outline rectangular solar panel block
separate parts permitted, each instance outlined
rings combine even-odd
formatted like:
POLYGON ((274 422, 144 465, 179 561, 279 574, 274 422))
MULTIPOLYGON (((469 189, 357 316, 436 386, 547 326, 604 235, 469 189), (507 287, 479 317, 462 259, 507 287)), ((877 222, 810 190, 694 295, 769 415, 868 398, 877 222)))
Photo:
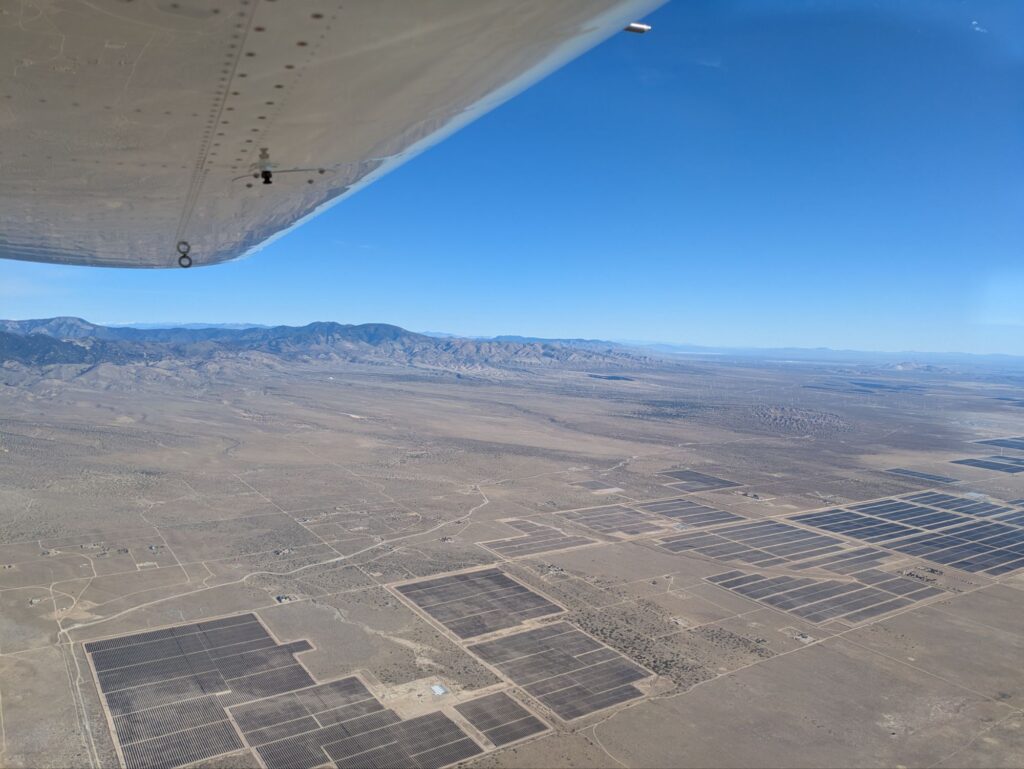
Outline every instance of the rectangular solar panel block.
POLYGON ((162 639, 166 639, 199 633, 205 630, 209 630, 241 624, 259 624, 256 616, 250 613, 221 619, 183 625, 110 638, 86 643, 84 648, 89 654, 114 648, 120 648, 162 639))
POLYGON ((718 583, 722 587, 732 589, 751 583, 762 581, 766 578, 760 574, 749 574, 737 577, 718 583))
POLYGON ((159 767, 176 767, 237 750, 244 747, 228 720, 214 723, 145 741, 132 743, 122 746, 127 769, 155 769, 159 767))
POLYGON ((476 728, 482 732, 489 730, 510 722, 522 719, 529 715, 528 711, 503 691, 454 706, 456 710, 476 728))
POLYGON ((343 736, 358 735, 371 732, 403 723, 395 712, 389 709, 382 709, 335 724, 324 726, 323 734, 336 734, 335 741, 343 736))
POLYGON ((246 739, 251 745, 256 746, 313 731, 320 728, 320 724, 311 716, 306 716, 301 718, 272 725, 255 731, 245 732, 246 739))
MULTIPOLYGON (((758 552, 752 550, 744 545, 736 543, 723 543, 725 544, 699 548, 699 552, 708 556, 715 558, 728 558, 733 555, 744 553, 748 554, 758 552)), ((761 557, 764 557, 762 553, 761 557)))
POLYGON ((101 671, 97 671, 96 676, 102 689, 107 692, 166 681, 172 679, 217 670, 214 662, 204 653, 162 659, 141 664, 101 671))
POLYGON ((466 737, 465 733, 457 725, 441 712, 432 713, 403 721, 395 726, 394 731, 399 745, 411 755, 416 755, 457 741, 466 737))
POLYGON ((620 658, 582 669, 571 673, 570 677, 578 684, 595 693, 609 690, 644 679, 648 674, 644 670, 622 658, 620 658))
POLYGON ((384 709, 383 705, 375 699, 367 699, 340 708, 319 712, 314 716, 322 726, 345 722, 384 709))
POLYGON ((1024 556, 1016 560, 1001 564, 992 568, 985 570, 986 573, 992 576, 999 576, 1003 574, 1011 573, 1019 569, 1024 568, 1024 556))
POLYGON ((956 479, 944 476, 901 468, 890 468, 887 472, 894 474, 910 477, 931 482, 944 484, 955 483, 956 479))
POLYGON ((736 561, 745 564, 752 565, 757 564, 769 559, 768 554, 760 550, 749 550, 729 556, 729 560, 736 561))
POLYGON ((886 557, 884 553, 865 555, 839 561, 835 563, 827 565, 825 569, 834 573, 846 575, 859 571, 867 566, 877 565, 886 557))
POLYGON ((230 711, 234 720, 244 732, 254 731, 265 727, 303 717, 309 714, 308 710, 300 704, 294 694, 285 694, 271 698, 247 704, 233 706, 230 711))
POLYGON ((1011 474, 1015 474, 1020 472, 1024 472, 1024 466, 1019 466, 1009 463, 997 462, 990 459, 963 459, 959 460, 954 460, 952 463, 1011 474))
POLYGON ((341 707, 372 698, 372 695, 363 683, 356 677, 348 677, 338 680, 321 684, 295 693, 295 699, 311 713, 316 713, 341 707))
POLYGON ((521 719, 483 732, 486 737, 496 746, 500 747, 536 734, 547 731, 547 726, 536 717, 529 715, 521 719))
POLYGON ((607 646, 604 646, 596 650, 579 654, 575 657, 578 661, 586 665, 590 665, 620 657, 619 653, 607 646))
POLYGON ((897 598, 862 609, 843 616, 842 619, 846 622, 855 623, 874 618, 893 611, 912 605, 913 601, 902 598, 897 598))
POLYGON ((484 751, 472 740, 467 737, 453 743, 415 755, 416 764, 423 769, 438 769, 470 758, 484 751))
MULTIPOLYGON (((888 594, 866 587, 855 586, 853 590, 848 590, 791 610, 793 614, 809 621, 817 622, 822 621, 819 617, 829 611, 843 606, 852 601, 859 600, 866 596, 874 596, 878 599, 874 602, 880 602, 892 598, 888 594)), ((838 616, 836 613, 828 616, 838 616)))
POLYGON ((917 517, 904 522, 908 524, 921 529, 934 530, 946 528, 963 522, 967 519, 963 516, 948 512, 943 511, 926 516, 917 517))
POLYGON ((812 584, 815 580, 807 579, 798 579, 786 577, 780 577, 765 581, 764 585, 760 584, 749 586, 743 586, 735 591, 748 598, 759 599, 777 593, 788 591, 802 586, 812 584))
POLYGON ((325 755, 323 750, 317 746, 298 740, 283 740, 255 748, 258 754, 268 769, 313 769, 325 764, 325 755))
POLYGON ((568 690, 558 693, 551 698, 541 699, 560 717, 565 720, 571 720, 641 697, 642 693, 632 685, 627 685, 615 689, 595 694, 583 693, 568 690))
POLYGON ((789 611, 821 602, 859 589, 860 585, 853 583, 837 583, 833 581, 827 581, 808 586, 803 589, 808 592, 795 591, 763 597, 761 601, 776 608, 789 611))
POLYGON ((97 652, 92 654, 93 667, 99 672, 141 664, 154 662, 164 659, 184 656, 192 653, 206 651, 207 647, 200 633, 180 638, 171 637, 154 641, 122 647, 117 647, 97 652))
POLYGON ((238 702, 248 699, 257 699, 314 685, 316 683, 300 665, 296 664, 290 666, 276 669, 241 678, 237 678, 230 681, 230 687, 238 702))
POLYGON ((281 647, 275 647, 251 651, 216 660, 216 667, 226 680, 284 667, 296 664, 293 654, 281 647))
POLYGON ((870 588, 866 588, 863 590, 848 594, 831 601, 824 602, 825 606, 815 612, 801 616, 808 622, 818 623, 841 616, 891 600, 889 595, 870 588))
POLYGON ((1009 438, 989 439, 976 442, 980 444, 988 445, 1017 450, 1024 451, 1024 437, 1013 437, 1009 438))
POLYGON ((149 739, 206 724, 225 720, 226 712, 213 695, 176 702, 139 712, 118 716, 113 719, 115 730, 122 745, 133 742, 149 739))
POLYGON ((573 656, 556 649, 549 649, 540 653, 510 661, 499 666, 512 680, 523 686, 548 678, 561 673, 578 669, 583 666, 573 656))
POLYGON ((333 759, 337 760, 360 754, 372 750, 389 745, 398 746, 398 732, 391 726, 384 727, 349 736, 337 741, 325 743, 324 749, 333 759))
POLYGON ((87 653, 91 654, 116 648, 121 648, 133 645, 157 640, 173 638, 170 628, 141 633, 85 643, 84 647, 87 653))
POLYGON ((112 692, 103 691, 108 707, 113 716, 125 714, 207 694, 213 694, 225 692, 229 689, 218 672, 213 671, 193 676, 188 676, 164 682, 112 692))
POLYGON ((1011 511, 1011 512, 999 514, 994 516, 994 520, 996 520, 1014 525, 1020 527, 1024 527, 1024 511, 1011 511))
POLYGON ((1017 559, 1015 555, 1004 551, 995 551, 989 553, 976 555, 961 561, 956 561, 950 564, 951 567, 972 573, 999 566, 1017 559))
POLYGON ((525 718, 485 731, 483 735, 499 747, 536 734, 548 731, 547 725, 536 716, 526 716, 525 718))
POLYGON ((664 538, 658 541, 661 546, 671 552, 681 552, 686 550, 709 545, 713 545, 726 543, 728 541, 721 537, 714 535, 703 534, 701 535, 682 535, 664 538))
POLYGON ((769 558, 750 562, 754 565, 761 567, 768 567, 788 562, 786 558, 773 557, 769 558))
POLYGON ((396 744, 391 744, 376 748, 360 754, 352 756, 334 758, 335 764, 339 769, 403 769, 420 766, 403 749, 396 744))

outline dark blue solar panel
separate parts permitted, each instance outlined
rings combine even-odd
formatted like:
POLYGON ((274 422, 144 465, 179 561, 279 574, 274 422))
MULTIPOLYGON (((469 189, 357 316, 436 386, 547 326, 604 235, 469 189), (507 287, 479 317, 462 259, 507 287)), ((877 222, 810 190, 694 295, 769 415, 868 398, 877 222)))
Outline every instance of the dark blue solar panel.
POLYGON ((943 528, 967 521, 965 517, 948 512, 937 512, 930 515, 915 518, 902 522, 909 525, 930 530, 935 529, 943 528))
POLYGON ((986 570, 986 573, 995 576, 1011 572, 1024 567, 1024 558, 1018 558, 1020 559, 986 570))
POLYGON ((1024 512, 1019 512, 1015 511, 994 516, 993 520, 996 520, 1020 526, 1024 526, 1024 512))

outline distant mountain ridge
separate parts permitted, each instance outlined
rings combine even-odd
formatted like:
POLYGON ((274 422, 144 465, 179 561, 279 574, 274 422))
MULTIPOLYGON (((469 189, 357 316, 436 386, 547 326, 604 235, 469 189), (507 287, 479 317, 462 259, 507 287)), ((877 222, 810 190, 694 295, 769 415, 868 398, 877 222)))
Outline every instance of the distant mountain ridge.
POLYGON ((319 321, 302 326, 247 327, 199 326, 168 328, 109 327, 72 317, 29 320, 0 320, 0 361, 32 366, 145 362, 162 360, 203 361, 249 353, 266 355, 285 360, 342 361, 380 365, 398 365, 459 370, 514 368, 525 369, 558 365, 583 368, 636 367, 650 364, 659 358, 621 345, 593 340, 549 340, 513 337, 486 339, 428 336, 383 323, 353 325, 319 321))

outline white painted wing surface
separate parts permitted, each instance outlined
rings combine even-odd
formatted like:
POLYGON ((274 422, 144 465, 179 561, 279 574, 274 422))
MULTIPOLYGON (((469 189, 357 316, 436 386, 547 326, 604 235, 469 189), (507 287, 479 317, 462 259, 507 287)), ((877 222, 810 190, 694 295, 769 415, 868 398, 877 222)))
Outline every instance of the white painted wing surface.
POLYGON ((75 0, 0 1, 0 257, 60 263, 125 267, 177 266, 177 242, 186 241, 195 265, 211 264, 241 257, 398 165, 661 4, 664 0, 75 0), (272 172, 272 185, 258 178, 264 169, 272 172))

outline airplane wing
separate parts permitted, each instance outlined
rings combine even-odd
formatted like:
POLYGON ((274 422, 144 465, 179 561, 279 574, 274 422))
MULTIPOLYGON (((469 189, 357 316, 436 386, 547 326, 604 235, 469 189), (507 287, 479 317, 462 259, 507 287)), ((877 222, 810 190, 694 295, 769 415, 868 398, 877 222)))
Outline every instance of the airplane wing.
POLYGON ((204 266, 244 256, 362 187, 660 5, 664 0, 174 0, 0 0, 0 257, 57 263, 123 267, 171 267, 182 261, 204 266))

